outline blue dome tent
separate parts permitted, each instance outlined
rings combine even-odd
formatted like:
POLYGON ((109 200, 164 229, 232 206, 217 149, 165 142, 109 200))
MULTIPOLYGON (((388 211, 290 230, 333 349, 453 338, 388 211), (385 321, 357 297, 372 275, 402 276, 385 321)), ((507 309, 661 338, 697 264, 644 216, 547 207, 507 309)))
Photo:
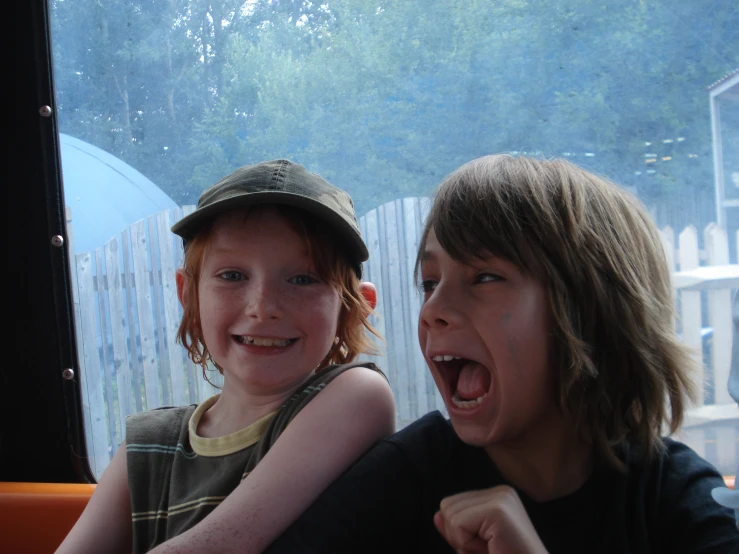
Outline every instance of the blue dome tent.
POLYGON ((177 206, 173 200, 148 178, 118 158, 91 144, 61 133, 60 138, 65 204, 71 213, 72 235, 72 247, 76 253, 91 251, 99 247, 133 223, 150 215, 177 206))

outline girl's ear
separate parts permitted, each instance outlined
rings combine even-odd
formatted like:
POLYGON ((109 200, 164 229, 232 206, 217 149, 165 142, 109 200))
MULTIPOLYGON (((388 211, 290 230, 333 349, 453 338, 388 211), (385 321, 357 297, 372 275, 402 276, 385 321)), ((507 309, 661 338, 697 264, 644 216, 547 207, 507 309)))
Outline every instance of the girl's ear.
POLYGON ((360 289, 363 296, 373 310, 376 308, 377 302, 377 293, 375 285, 368 281, 364 281, 360 283, 360 289))
POLYGON ((178 268, 176 271, 176 281, 177 295, 181 305, 184 309, 187 299, 189 279, 186 274, 184 268, 178 268))

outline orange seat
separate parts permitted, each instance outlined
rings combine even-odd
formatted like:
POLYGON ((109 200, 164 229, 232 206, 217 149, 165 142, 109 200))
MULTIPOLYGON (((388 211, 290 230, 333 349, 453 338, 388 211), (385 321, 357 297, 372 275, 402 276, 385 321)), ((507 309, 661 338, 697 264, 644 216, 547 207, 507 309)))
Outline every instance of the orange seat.
MULTIPOLYGON (((0 537, 2 537, 2 552, 15 553, 52 554, 78 519, 97 485, 91 484, 35 483, 0 482, 0 537)), ((735 488, 735 476, 725 476, 724 481, 729 488, 735 488)))
POLYGON ((80 516, 95 488, 94 484, 36 483, 0 482, 0 548, 1 552, 44 554, 54 552, 80 516))

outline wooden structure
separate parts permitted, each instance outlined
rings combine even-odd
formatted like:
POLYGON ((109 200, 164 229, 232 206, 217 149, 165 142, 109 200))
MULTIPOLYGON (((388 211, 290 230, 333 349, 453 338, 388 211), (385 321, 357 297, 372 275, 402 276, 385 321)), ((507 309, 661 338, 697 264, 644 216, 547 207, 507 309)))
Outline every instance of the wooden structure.
POLYGON ((708 87, 710 108, 716 208, 716 223, 723 228, 730 230, 739 224, 739 129, 736 124, 739 119, 739 67, 708 87))
MULTIPOLYGON (((99 476, 124 436, 126 415, 164 405, 178 405, 197 402, 217 392, 186 357, 183 348, 174 341, 181 311, 176 294, 174 271, 182 262, 181 240, 169 231, 172 224, 194 208, 190 206, 161 212, 137 222, 95 251, 76 255, 73 276, 75 314, 80 367, 77 372, 83 392, 87 446, 93 472, 99 476)), ((663 245, 674 270, 675 299, 680 315, 676 330, 704 364, 702 401, 690 411, 686 425, 680 437, 729 475, 737 467, 736 447, 739 436, 739 409, 728 396, 726 385, 730 365, 732 333, 731 306, 732 289, 739 287, 739 265, 729 263, 729 249, 726 231, 712 223, 700 234, 691 225, 677 235, 669 228, 662 230, 663 245)), ((417 319, 423 297, 413 280, 415 256, 424 220, 430 207, 428 198, 403 198, 378 207, 360 218, 360 227, 371 254, 363 275, 377 286, 378 308, 371 321, 387 340, 379 345, 383 355, 370 359, 387 371, 396 400, 399 428, 432 410, 446 411, 422 356, 417 338, 417 319)), ((220 375, 214 370, 209 377, 218 385, 220 375)))

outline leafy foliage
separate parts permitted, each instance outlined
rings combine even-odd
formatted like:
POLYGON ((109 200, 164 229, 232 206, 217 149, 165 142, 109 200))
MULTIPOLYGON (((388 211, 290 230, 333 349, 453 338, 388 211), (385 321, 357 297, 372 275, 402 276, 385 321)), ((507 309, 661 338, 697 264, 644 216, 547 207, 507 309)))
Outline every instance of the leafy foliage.
POLYGON ((338 0, 322 4, 304 0, 128 0, 118 3, 95 0, 53 0, 52 5, 55 74, 61 131, 95 144, 134 166, 181 204, 194 204, 202 190, 240 165, 283 156, 298 162, 351 192, 360 214, 400 196, 428 194, 444 175, 465 161, 486 153, 512 151, 566 157, 638 191, 649 205, 671 196, 711 194, 713 180, 707 86, 739 65, 739 7, 731 0, 624 0, 618 3, 589 0, 502 0, 494 3, 477 0, 338 0), (645 154, 656 153, 657 162, 645 166, 645 154))

